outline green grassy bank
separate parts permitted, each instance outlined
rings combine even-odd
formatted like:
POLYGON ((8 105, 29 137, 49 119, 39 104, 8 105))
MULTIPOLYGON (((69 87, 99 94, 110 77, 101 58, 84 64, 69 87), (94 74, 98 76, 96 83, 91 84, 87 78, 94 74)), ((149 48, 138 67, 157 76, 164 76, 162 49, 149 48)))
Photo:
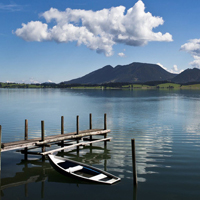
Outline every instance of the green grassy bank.
POLYGON ((200 89, 200 83, 188 84, 181 84, 169 83, 151 84, 153 83, 147 84, 131 84, 115 83, 111 83, 99 85, 79 85, 77 84, 69 85, 61 83, 59 84, 27 84, 21 83, 23 84, 13 83, 0 83, 0 88, 60 88, 79 89, 123 89, 127 89, 131 90, 138 89, 180 89, 200 89))

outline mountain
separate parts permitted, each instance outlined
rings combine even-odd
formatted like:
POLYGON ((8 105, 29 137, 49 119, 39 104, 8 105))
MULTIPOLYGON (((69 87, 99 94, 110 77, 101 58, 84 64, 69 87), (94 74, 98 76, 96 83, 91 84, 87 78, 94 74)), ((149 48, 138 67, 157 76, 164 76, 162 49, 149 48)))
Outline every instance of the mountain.
POLYGON ((63 83, 70 84, 98 84, 106 82, 110 82, 110 78, 113 71, 113 67, 109 65, 106 66, 90 73, 82 77, 68 81, 67 81, 63 83))
POLYGON ((183 83, 196 82, 200 82, 200 69, 196 68, 192 68, 194 69, 187 69, 181 73, 179 74, 175 77, 171 79, 172 82, 179 83, 183 83))
POLYGON ((135 62, 127 65, 119 65, 115 67, 108 65, 104 67, 90 73, 82 77, 68 81, 63 82, 66 84, 98 84, 107 83, 114 82, 112 83, 119 82, 130 82, 128 83, 155 81, 162 81, 169 80, 175 77, 176 75, 169 72, 168 72, 158 65, 154 64, 151 64, 135 62))

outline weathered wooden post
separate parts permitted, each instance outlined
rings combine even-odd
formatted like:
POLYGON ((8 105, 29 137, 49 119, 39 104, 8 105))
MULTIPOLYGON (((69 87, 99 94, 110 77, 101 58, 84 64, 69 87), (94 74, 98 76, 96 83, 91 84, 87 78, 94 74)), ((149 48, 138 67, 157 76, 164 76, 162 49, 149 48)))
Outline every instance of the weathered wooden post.
POLYGON ((64 116, 61 116, 61 134, 64 134, 64 116))
POLYGON ((25 140, 28 140, 28 121, 29 120, 25 119, 25 140))
POLYGON ((77 114, 76 123, 76 132, 78 136, 79 133, 79 116, 77 114))
MULTIPOLYGON (((0 124, 0 174, 1 172, 1 146, 2 142, 1 144, 2 132, 2 128, 0 124)), ((0 176, 0 178, 1 178, 1 177, 0 176)), ((1 185, 0 184, 0 186, 1 186, 1 185)))
POLYGON ((45 136, 44 125, 44 121, 41 121, 41 141, 44 141, 45 140, 45 136))
MULTIPOLYGON (((29 120, 25 119, 25 133, 24 140, 28 140, 28 121, 29 120)), ((27 160, 27 154, 28 148, 25 148, 24 151, 24 159, 27 160)))
MULTIPOLYGON (((44 125, 44 121, 41 121, 41 141, 44 141, 45 139, 45 132, 44 125)), ((45 152, 45 145, 42 145, 42 152, 45 152)), ((42 156, 42 159, 45 160, 45 156, 42 156)))
MULTIPOLYGON (((92 127, 92 114, 90 112, 89 117, 89 128, 91 131, 92 127)), ((92 145, 92 142, 90 145, 90 153, 92 153, 92 147, 91 149, 92 145)), ((92 141, 92 136, 88 137, 90 138, 90 141, 92 141)))
POLYGON ((108 129, 107 128, 107 114, 105 112, 104 117, 104 130, 108 129))
MULTIPOLYGON (((92 127, 92 114, 90 112, 89 117, 89 128, 91 131, 92 127)), ((90 141, 92 141, 92 136, 90 136, 90 141)), ((92 144, 89 145, 92 146, 92 144)))
MULTIPOLYGON (((61 116, 61 135, 64 135, 64 116, 61 116)), ((64 147, 64 141, 65 140, 61 141, 61 147, 64 147)))
POLYGON ((89 117, 89 129, 92 129, 92 114, 90 112, 89 117))
POLYGON ((132 158, 133 172, 133 181, 135 186, 137 186, 137 173, 136 164, 136 160, 135 145, 135 139, 133 139, 131 140, 132 146, 132 158))
MULTIPOLYGON (((79 133, 79 116, 77 114, 76 121, 76 132, 78 136, 79 133)), ((77 146, 77 154, 79 157, 79 146, 77 146)), ((79 138, 77 138, 77 143, 79 143, 79 138)))
MULTIPOLYGON (((104 117, 104 130, 108 129, 107 128, 107 114, 105 112, 104 117)), ((104 142, 104 148, 108 147, 107 146, 107 142, 105 140, 104 142)), ((108 133, 104 134, 104 138, 107 138, 107 134, 108 133)))

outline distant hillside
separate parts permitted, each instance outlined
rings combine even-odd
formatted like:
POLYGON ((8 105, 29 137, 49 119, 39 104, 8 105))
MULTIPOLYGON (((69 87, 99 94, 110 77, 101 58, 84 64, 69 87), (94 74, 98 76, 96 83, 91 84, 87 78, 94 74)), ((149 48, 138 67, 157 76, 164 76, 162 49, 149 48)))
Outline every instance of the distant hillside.
POLYGON ((141 82, 158 81, 162 81, 169 80, 175 77, 177 75, 166 71, 158 65, 154 64, 140 63, 135 62, 127 65, 119 65, 113 68, 112 66, 108 65, 104 67, 90 73, 82 77, 68 81, 63 82, 66 84, 98 84, 107 83, 114 82, 112 83, 123 82, 132 83, 141 82))
POLYGON ((200 82, 200 69, 194 68, 192 69, 187 69, 181 73, 176 76, 177 77, 172 78, 172 80, 170 81, 177 83, 183 83, 196 82, 200 82))
POLYGON ((98 84, 108 82, 110 82, 111 76, 113 71, 113 67, 109 65, 106 66, 102 68, 92 72, 80 78, 79 78, 64 82, 64 83, 69 84, 98 84))

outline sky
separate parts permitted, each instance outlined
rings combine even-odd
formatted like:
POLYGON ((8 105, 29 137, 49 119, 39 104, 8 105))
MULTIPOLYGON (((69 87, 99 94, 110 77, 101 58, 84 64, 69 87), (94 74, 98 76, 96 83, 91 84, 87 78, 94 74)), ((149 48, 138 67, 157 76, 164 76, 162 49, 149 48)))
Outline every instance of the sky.
POLYGON ((169 0, 165 1, 161 0, 68 0, 36 0, 32 1, 28 0, 0 0, 0 82, 34 83, 53 82, 58 83, 80 77, 84 75, 107 65, 115 66, 129 64, 133 62, 138 62, 158 64, 169 72, 175 73, 179 73, 188 68, 200 67, 200 1, 196 0, 169 0))

